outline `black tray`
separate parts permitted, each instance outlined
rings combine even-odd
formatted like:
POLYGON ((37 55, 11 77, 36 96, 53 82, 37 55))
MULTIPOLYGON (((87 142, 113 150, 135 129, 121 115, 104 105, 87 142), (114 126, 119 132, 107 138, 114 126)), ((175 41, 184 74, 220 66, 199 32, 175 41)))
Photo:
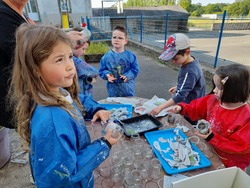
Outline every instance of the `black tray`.
POLYGON ((152 116, 148 114, 143 114, 145 115, 142 115, 126 119, 116 121, 122 126, 124 130, 124 134, 129 137, 137 133, 141 135, 147 132, 159 129, 159 127, 162 127, 163 125, 161 122, 152 116))

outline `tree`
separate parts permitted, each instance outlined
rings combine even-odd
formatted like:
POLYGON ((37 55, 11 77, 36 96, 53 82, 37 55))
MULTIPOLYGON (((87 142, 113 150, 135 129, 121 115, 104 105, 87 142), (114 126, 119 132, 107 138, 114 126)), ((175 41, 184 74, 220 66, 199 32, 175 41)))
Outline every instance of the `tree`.
POLYGON ((205 14, 212 14, 217 12, 221 12, 222 10, 220 8, 219 4, 207 4, 209 5, 205 6, 205 14))
POLYGON ((191 4, 191 0, 178 0, 178 4, 183 8, 189 12, 190 12, 191 4))
POLYGON ((125 7, 138 6, 155 6, 170 5, 175 5, 175 0, 128 0, 126 4, 125 2, 124 5, 125 7))
POLYGON ((205 11, 203 6, 199 3, 198 4, 194 4, 194 5, 191 4, 190 12, 192 16, 200 17, 203 13, 204 14, 205 11))
MULTIPOLYGON (((193 16, 200 16, 203 14, 210 14, 221 13, 225 10, 226 10, 228 15, 235 16, 244 16, 249 15, 250 17, 250 0, 235 0, 235 2, 231 4, 224 3, 210 4, 206 5, 208 6, 203 6, 199 3, 195 4, 191 4, 191 0, 177 0, 178 4, 183 8, 189 12, 193 16)), ((139 7, 142 6, 155 6, 170 5, 174 5, 176 4, 176 0, 128 0, 127 3, 124 3, 124 7, 128 7, 135 6, 139 7)))
POLYGON ((240 2, 236 2, 230 5, 229 6, 227 9, 227 14, 231 15, 232 16, 236 16, 240 15, 240 10, 239 12, 240 8, 240 2))

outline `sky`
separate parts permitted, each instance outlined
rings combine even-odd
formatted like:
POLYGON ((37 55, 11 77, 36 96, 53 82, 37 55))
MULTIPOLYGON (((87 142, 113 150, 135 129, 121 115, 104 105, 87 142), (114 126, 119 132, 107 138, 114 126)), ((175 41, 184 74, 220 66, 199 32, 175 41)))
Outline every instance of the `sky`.
MULTIPOLYGON (((92 8, 101 8, 102 6, 102 0, 91 0, 92 8)), ((117 1, 118 0, 104 0, 103 6, 106 7, 110 7, 116 3, 117 1), (109 1, 110 1, 109 3, 108 1, 109 1), (112 3, 111 1, 113 1, 112 3)))
MULTIPOLYGON (((206 5, 210 3, 211 4, 220 3, 224 2, 222 3, 233 3, 236 1, 234 0, 222 0, 224 1, 220 0, 191 0, 193 5, 194 4, 200 3, 205 6, 206 5)), ((92 7, 95 8, 101 8, 102 6, 102 0, 91 0, 92 4, 92 7)), ((105 7, 109 7, 116 3, 116 0, 104 0, 103 6, 105 7), (106 1, 114 1, 112 2, 104 2, 106 1)), ((125 3, 128 0, 124 0, 125 3)))

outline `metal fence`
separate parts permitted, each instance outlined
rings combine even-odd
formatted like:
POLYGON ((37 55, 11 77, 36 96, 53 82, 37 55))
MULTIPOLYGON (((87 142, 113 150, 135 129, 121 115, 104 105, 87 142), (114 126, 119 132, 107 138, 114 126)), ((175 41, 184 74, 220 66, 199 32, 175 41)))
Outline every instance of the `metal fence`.
POLYGON ((167 37, 176 32, 185 33, 191 39, 191 54, 193 55, 201 61, 209 64, 214 67, 219 66, 224 64, 235 63, 250 65, 250 19, 229 19, 225 16, 224 18, 214 20, 212 19, 197 19, 193 18, 185 19, 178 19, 174 17, 168 17, 168 15, 162 16, 155 16, 138 16, 116 17, 100 17, 86 18, 87 24, 92 33, 92 40, 110 40, 111 38, 113 28, 118 25, 122 25, 127 28, 129 36, 129 40, 146 45, 159 50, 163 50, 167 37), (224 28, 224 30, 220 29, 224 28))

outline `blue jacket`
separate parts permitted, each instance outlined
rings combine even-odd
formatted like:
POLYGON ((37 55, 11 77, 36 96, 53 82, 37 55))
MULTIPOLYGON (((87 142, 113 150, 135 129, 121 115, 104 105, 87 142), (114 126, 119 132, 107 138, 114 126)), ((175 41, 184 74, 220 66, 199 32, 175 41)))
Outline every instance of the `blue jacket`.
POLYGON ((135 79, 137 76, 139 72, 139 66, 136 57, 131 51, 127 50, 121 53, 117 53, 112 50, 110 50, 103 56, 100 62, 100 64, 99 75, 102 79, 107 80, 107 74, 112 74, 116 78, 118 78, 112 83, 111 83, 107 81, 106 84, 109 97, 119 97, 134 96, 135 94, 135 79), (127 77, 127 82, 124 82, 124 81, 120 79, 120 74, 127 77))
POLYGON ((80 58, 76 58, 78 57, 73 56, 73 60, 75 65, 78 77, 78 81, 80 88, 80 93, 84 94, 85 95, 92 95, 93 86, 91 83, 93 78, 97 78, 98 76, 98 70, 94 67, 87 63, 83 60, 80 58))
POLYGON ((81 102, 85 109, 86 113, 84 117, 85 120, 90 120, 92 119, 94 114, 98 111, 106 108, 103 107, 97 102, 92 98, 92 95, 85 95, 81 93, 80 93, 79 97, 81 102))
POLYGON ((205 79, 201 68, 197 59, 194 59, 194 61, 187 64, 181 67, 179 71, 178 78, 177 90, 176 95, 172 98, 176 104, 180 102, 190 103, 193 99, 196 99, 205 96, 205 87, 206 89, 205 79))
POLYGON ((106 143, 99 139, 91 143, 90 137, 85 125, 84 120, 77 107, 74 105, 77 110, 76 114, 77 118, 73 118, 69 113, 60 107, 54 106, 47 106, 37 105, 33 113, 30 123, 31 138, 30 147, 30 160, 32 172, 35 182, 36 187, 41 188, 92 188, 94 183, 93 170, 99 166, 108 156, 110 150, 106 143))

